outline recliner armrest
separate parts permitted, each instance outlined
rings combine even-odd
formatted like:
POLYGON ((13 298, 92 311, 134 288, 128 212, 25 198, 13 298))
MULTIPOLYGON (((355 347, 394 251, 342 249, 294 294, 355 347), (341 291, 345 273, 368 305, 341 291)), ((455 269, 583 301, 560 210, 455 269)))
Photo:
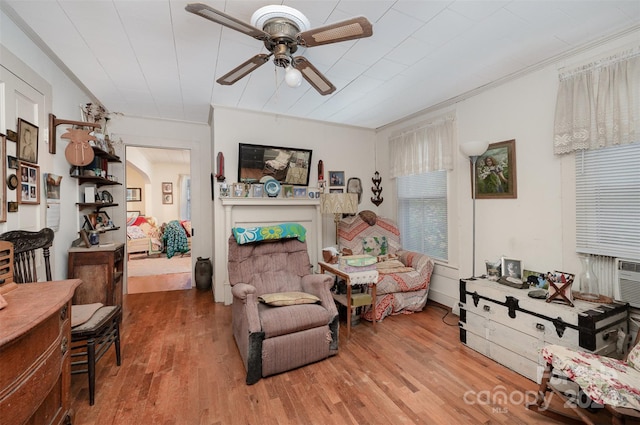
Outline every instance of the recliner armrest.
POLYGON ((317 296, 321 301, 321 305, 330 310, 337 312, 330 289, 333 284, 333 280, 332 276, 324 274, 310 274, 302 277, 301 282, 302 291, 317 296))
POLYGON ((232 286, 231 290, 233 297, 241 299, 246 300, 248 294, 255 294, 257 289, 253 286, 245 283, 238 283, 232 286))

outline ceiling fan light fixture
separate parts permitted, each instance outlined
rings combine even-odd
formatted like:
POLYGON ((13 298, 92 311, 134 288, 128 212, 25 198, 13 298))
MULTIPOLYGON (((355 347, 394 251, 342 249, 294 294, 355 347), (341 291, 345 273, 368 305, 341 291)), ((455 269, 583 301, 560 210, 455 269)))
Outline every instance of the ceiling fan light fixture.
POLYGON ((292 21, 298 28, 299 32, 307 31, 311 26, 309 21, 304 14, 293 8, 282 5, 268 5, 256 10, 253 14, 250 21, 253 26, 257 28, 262 29, 267 21, 277 18, 283 18, 292 21))
POLYGON ((290 65, 285 68, 285 81, 288 86, 292 88, 296 88, 300 86, 302 81, 302 76, 301 72, 297 69, 290 65))

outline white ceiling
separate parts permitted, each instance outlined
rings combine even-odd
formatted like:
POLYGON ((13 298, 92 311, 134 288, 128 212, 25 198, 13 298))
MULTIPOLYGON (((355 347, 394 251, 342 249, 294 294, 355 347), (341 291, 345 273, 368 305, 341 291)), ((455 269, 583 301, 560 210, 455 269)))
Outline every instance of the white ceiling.
MULTIPOLYGON (((303 55, 333 82, 337 89, 331 96, 321 96, 304 80, 301 87, 293 89, 283 84, 283 69, 267 63, 232 86, 220 86, 215 80, 259 52, 268 53, 260 41, 185 11, 186 1, 166 0, 0 0, 0 7, 49 51, 110 111, 127 115, 207 123, 210 104, 288 115, 370 128, 377 128, 492 83, 583 46, 640 27, 640 0, 563 1, 551 0, 483 1, 393 0, 292 0, 279 3, 298 9, 310 20, 312 28, 361 15, 373 23, 373 36, 369 38, 301 49, 296 53, 303 55)), ((254 10, 273 2, 242 0, 201 0, 211 6, 248 23, 254 10)))

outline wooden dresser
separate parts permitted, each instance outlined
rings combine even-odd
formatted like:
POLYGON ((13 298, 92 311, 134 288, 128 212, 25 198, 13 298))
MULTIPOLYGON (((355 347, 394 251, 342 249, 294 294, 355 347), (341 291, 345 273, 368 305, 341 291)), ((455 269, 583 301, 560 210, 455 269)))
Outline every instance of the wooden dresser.
POLYGON ((71 423, 70 400, 70 366, 71 300, 77 287, 82 283, 79 279, 41 283, 21 284, 3 295, 8 304, 0 313, 0 423, 5 424, 18 425, 25 424, 42 425, 71 423))
POLYGON ((68 253, 68 278, 82 279, 83 284, 79 287, 73 300, 73 304, 87 304, 99 302, 108 305, 122 305, 123 290, 124 250, 124 244, 116 243, 107 247, 94 246, 90 248, 78 247, 71 248, 68 253))

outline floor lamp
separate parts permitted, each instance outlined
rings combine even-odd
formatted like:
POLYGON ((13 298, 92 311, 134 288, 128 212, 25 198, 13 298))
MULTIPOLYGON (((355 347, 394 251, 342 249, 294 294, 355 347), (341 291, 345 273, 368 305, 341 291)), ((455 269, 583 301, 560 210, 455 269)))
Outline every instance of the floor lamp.
POLYGON ((460 150, 464 155, 468 157, 472 164, 472 181, 471 185, 472 193, 472 201, 473 205, 472 209, 473 213, 472 241, 472 277, 468 280, 472 280, 476 279, 475 270, 475 244, 476 232, 475 228, 476 216, 475 208, 476 196, 476 164, 479 156, 486 152, 489 144, 487 141, 471 141, 460 144, 460 150))
POLYGON ((342 214, 356 214, 358 211, 358 203, 357 194, 353 193, 323 193, 320 198, 321 210, 321 214, 334 214, 335 231, 336 239, 336 246, 338 243, 338 225, 342 217, 342 214))

